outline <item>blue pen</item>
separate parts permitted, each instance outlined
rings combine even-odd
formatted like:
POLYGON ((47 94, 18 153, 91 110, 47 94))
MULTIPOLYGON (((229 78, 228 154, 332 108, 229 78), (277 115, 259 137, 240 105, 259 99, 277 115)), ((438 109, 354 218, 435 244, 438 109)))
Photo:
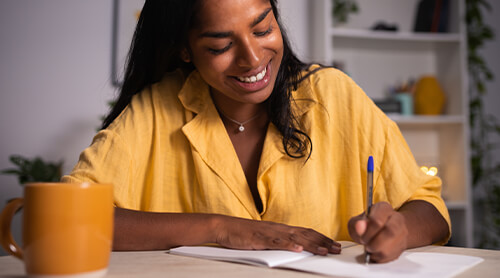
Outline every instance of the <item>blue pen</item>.
MULTIPOLYGON (((373 157, 369 156, 367 167, 367 186, 366 190, 367 194, 366 203, 366 217, 368 217, 369 216, 373 198, 373 176, 374 166, 373 157)), ((366 252, 365 257, 365 263, 368 264, 370 260, 370 253, 366 252)))

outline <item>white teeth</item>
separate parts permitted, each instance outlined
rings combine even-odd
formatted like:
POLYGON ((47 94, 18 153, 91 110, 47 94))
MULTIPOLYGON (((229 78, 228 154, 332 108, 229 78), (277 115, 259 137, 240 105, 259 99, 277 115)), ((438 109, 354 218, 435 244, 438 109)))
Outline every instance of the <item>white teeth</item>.
POLYGON ((242 82, 249 83, 253 83, 259 81, 263 79, 266 73, 267 68, 264 68, 264 70, 256 75, 255 76, 245 77, 237 77, 238 80, 242 82))

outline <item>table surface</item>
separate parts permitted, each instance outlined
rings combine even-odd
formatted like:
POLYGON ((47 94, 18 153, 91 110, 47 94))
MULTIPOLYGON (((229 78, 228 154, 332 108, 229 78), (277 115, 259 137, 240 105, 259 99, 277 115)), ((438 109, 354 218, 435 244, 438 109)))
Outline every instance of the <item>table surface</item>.
MULTIPOLYGON (((172 255, 165 251, 148 251, 146 252, 112 252, 108 272, 105 277, 139 277, 143 278, 154 277, 222 277, 263 278, 267 277, 280 278, 300 278, 325 277, 325 276, 290 270, 266 268, 234 263, 223 262, 187 257, 172 255)), ((472 268, 456 276, 457 277, 500 277, 500 251, 479 249, 435 246, 426 246, 413 250, 424 252, 434 252, 454 254, 460 254, 481 257, 484 261, 472 268)), ((4 278, 11 277, 20 277, 25 274, 23 265, 21 261, 11 256, 4 256, 0 258, 0 277, 4 278)))

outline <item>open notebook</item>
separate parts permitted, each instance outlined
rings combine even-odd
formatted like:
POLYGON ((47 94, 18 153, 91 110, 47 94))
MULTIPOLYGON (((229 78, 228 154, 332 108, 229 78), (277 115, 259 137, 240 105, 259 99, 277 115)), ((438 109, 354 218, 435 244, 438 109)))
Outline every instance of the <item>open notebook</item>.
POLYGON ((482 258, 470 256, 450 254, 406 251, 396 260, 385 264, 364 264, 364 247, 351 242, 342 242, 342 253, 339 255, 317 256, 307 252, 296 253, 296 252, 273 250, 235 250, 223 248, 203 246, 174 248, 170 250, 170 254, 182 255, 215 260, 235 262, 262 266, 291 269, 327 275, 347 277, 382 277, 386 278, 397 277, 452 277, 482 262, 482 258))

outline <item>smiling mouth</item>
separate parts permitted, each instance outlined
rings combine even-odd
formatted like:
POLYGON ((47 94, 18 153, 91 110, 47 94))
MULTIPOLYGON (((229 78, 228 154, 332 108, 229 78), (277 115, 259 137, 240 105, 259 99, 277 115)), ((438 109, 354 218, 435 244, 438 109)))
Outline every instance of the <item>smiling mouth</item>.
POLYGON ((267 65, 263 70, 263 71, 253 76, 239 77, 240 76, 235 77, 240 81, 246 83, 254 83, 261 80, 265 77, 267 70, 267 65))

